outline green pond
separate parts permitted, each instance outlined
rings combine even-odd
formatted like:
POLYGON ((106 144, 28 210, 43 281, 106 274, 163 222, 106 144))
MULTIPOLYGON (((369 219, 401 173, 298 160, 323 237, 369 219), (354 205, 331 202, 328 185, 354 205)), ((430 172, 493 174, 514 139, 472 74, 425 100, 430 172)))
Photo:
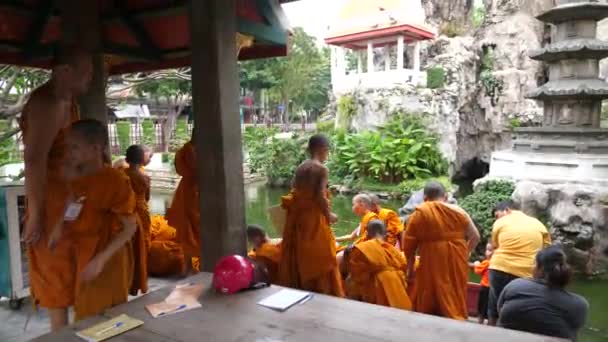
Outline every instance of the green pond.
MULTIPOLYGON (((608 342, 608 292, 608 279, 598 279, 594 280, 578 279, 573 283, 570 290, 586 297, 590 304, 590 310, 586 328, 580 333, 579 342, 608 342)), ((267 214, 267 208, 279 204, 281 196, 287 193, 287 189, 277 189, 258 184, 245 186, 246 206, 246 219, 248 224, 258 224, 264 227, 271 237, 278 237, 267 214)), ((358 220, 351 211, 352 197, 348 196, 334 196, 332 200, 332 209, 339 217, 339 222, 333 227, 336 235, 347 235, 358 226, 358 220)), ((164 214, 166 205, 171 199, 172 195, 165 193, 156 193, 152 195, 150 206, 153 213, 164 214)), ((399 201, 387 201, 383 206, 396 210, 404 204, 399 201)), ((475 281, 480 280, 473 273, 470 280, 475 281)))

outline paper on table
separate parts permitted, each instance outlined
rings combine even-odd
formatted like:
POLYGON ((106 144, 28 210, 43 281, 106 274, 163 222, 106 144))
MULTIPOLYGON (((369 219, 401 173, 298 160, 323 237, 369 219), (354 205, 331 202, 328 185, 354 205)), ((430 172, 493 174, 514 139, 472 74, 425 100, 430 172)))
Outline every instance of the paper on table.
POLYGON ((201 307, 201 305, 198 301, 198 297, 202 294, 203 288, 203 284, 186 284, 184 285, 177 285, 176 287, 164 301, 159 303, 151 304, 145 306, 148 312, 155 318, 190 310, 201 307))
POLYGON ((130 317, 124 314, 120 315, 113 319, 103 322, 83 330, 76 333, 77 336, 89 342, 98 342, 103 341, 136 328, 144 324, 144 322, 130 317))
POLYGON ((296 290, 284 289, 258 302, 258 305, 264 306, 273 309, 280 311, 285 311, 296 304, 305 302, 312 297, 312 293, 300 291, 296 290))

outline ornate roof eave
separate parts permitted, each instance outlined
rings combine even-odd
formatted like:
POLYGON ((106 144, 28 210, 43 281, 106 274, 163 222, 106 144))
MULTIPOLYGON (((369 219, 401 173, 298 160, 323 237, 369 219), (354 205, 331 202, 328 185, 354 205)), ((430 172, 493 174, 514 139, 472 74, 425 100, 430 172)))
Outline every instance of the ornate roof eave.
POLYGON ((599 21, 608 17, 608 3, 603 3, 587 1, 587 2, 566 3, 553 8, 537 16, 537 19, 544 22, 549 23, 557 24, 562 22, 580 20, 594 20, 599 21))
POLYGON ((572 40, 568 40, 555 43, 545 46, 544 48, 532 50, 529 53, 529 57, 534 60, 548 62, 553 62, 568 59, 602 59, 608 57, 608 42, 596 39, 576 39, 572 40))
POLYGON ((575 79, 573 80, 563 80, 551 81, 536 89, 526 94, 526 98, 537 100, 583 99, 600 100, 608 98, 608 83, 607 83, 600 79, 575 79))

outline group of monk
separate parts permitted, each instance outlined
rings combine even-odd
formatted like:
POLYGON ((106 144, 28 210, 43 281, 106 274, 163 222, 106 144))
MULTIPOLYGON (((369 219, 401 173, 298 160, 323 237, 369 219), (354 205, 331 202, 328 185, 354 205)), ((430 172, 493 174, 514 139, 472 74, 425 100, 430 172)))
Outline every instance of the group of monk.
POLYGON ((112 165, 109 153, 108 133, 105 124, 93 119, 81 119, 76 99, 87 90, 92 77, 91 54, 77 47, 66 47, 55 59, 50 80, 32 92, 23 110, 20 121, 25 147, 25 189, 27 201, 27 212, 22 239, 27 244, 31 295, 35 304, 47 308, 52 332, 69 324, 69 308, 73 308, 76 320, 101 313, 105 309, 126 302, 129 296, 148 292, 148 275, 185 275, 198 268, 198 211, 188 210, 198 203, 198 194, 194 176, 194 155, 192 144, 187 144, 176 154, 176 169, 183 177, 168 217, 169 223, 159 216, 150 216, 148 205, 150 194, 150 179, 143 168, 150 162, 151 151, 144 146, 133 145, 126 150, 126 160, 112 165))
POLYGON ((468 280, 468 257, 480 241, 480 235, 468 214, 460 207, 447 203, 447 194, 442 185, 431 181, 424 188, 425 203, 419 206, 409 219, 406 228, 395 211, 381 207, 377 195, 359 194, 353 198, 353 213, 361 218, 360 224, 351 234, 336 238, 330 226, 339 219, 331 210, 331 202, 328 190, 328 168, 324 165, 329 149, 329 140, 322 135, 314 135, 309 142, 310 159, 303 162, 295 171, 292 190, 282 198, 282 207, 286 212, 286 220, 281 241, 277 243, 270 241, 260 226, 248 226, 248 237, 253 249, 248 255, 267 267, 272 282, 284 286, 381 305, 462 320, 467 319, 466 293, 468 280), (337 242, 353 242, 347 246, 339 246, 337 242))
MULTIPOLYGON (((92 74, 91 55, 76 48, 68 48, 57 56, 50 80, 32 93, 23 111, 20 122, 24 137, 27 210, 23 239, 27 243, 32 296, 36 304, 48 309, 52 331, 58 330, 68 324, 68 309, 73 306, 76 320, 100 313, 105 309, 126 302, 129 296, 148 291, 147 276, 188 275, 198 271, 200 263, 200 219, 195 147, 192 142, 186 143, 175 155, 176 172, 182 177, 166 217, 150 216, 148 205, 150 194, 150 180, 144 169, 151 157, 150 149, 135 145, 127 148, 125 161, 116 167, 111 166, 107 129, 104 123, 90 119, 80 119, 75 99, 87 90, 92 74)), ((281 242, 276 244, 269 240, 261 227, 249 227, 247 234, 253 249, 249 256, 268 268, 271 282, 285 286, 457 319, 466 319, 467 258, 479 240, 479 234, 468 215, 460 208, 446 203, 446 192, 439 183, 429 183, 425 189, 425 203, 417 208, 405 228, 396 213, 381 207, 378 197, 360 194, 353 199, 353 213, 361 217, 361 223, 351 235, 336 238, 330 226, 339 219, 332 211, 328 182, 329 170, 324 164, 328 157, 330 146, 328 138, 317 134, 309 140, 310 159, 303 162, 295 172, 292 190, 280 200, 286 216, 281 242), (339 246, 337 241, 353 243, 348 246, 339 246)))

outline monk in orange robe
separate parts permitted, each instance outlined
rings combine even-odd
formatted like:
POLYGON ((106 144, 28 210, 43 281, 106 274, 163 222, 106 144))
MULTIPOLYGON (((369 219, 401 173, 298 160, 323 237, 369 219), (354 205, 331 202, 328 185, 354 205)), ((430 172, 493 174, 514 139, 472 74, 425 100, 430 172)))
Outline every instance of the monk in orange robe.
POLYGON ((105 125, 95 120, 81 120, 72 125, 67 137, 71 159, 66 167, 66 179, 70 180, 69 185, 70 194, 65 206, 64 224, 55 226, 52 235, 71 241, 72 245, 70 252, 71 267, 62 276, 71 278, 72 283, 64 291, 73 294, 74 302, 75 319, 78 320, 101 313, 106 309, 126 302, 133 275, 133 255, 130 242, 137 229, 137 222, 135 214, 135 196, 130 185, 129 178, 122 172, 107 165, 106 151, 108 147, 108 134, 105 125))
MULTIPOLYGON (((198 188, 196 158, 196 153, 193 141, 189 141, 175 155, 175 164, 176 172, 182 177, 174 195, 173 201, 166 215, 169 225, 175 228, 177 233, 177 239, 183 250, 185 256, 185 260, 191 260, 193 257, 200 258, 200 227, 199 194, 198 188)), ((186 273, 193 273, 196 269, 191 262, 187 262, 187 269, 186 273)))
POLYGON ((353 246, 350 252, 346 258, 348 266, 349 277, 347 279, 347 291, 350 298, 361 300, 368 303, 382 305, 407 310, 412 310, 412 304, 407 293, 407 286, 405 278, 406 261, 402 253, 392 245, 385 241, 387 230, 382 220, 371 220, 368 225, 368 240, 353 246))
POLYGON ((128 148, 126 152, 126 161, 129 167, 124 171, 129 178, 131 185, 136 197, 136 212, 138 224, 137 232, 134 235, 132 241, 134 256, 134 268, 133 283, 129 294, 136 296, 140 291, 145 294, 148 290, 148 255, 151 243, 150 228, 151 223, 148 202, 150 198, 150 178, 142 172, 144 161, 144 149, 138 145, 133 145, 128 148))
POLYGON ((267 269, 269 278, 271 283, 275 283, 277 279, 278 266, 280 261, 281 253, 281 244, 275 244, 271 242, 263 229, 257 225, 249 225, 247 228, 247 235, 248 241, 252 248, 248 255, 248 257, 254 260, 259 264, 263 265, 267 269))
POLYGON ((151 217, 151 244, 148 257, 148 271, 150 275, 155 276, 163 277, 181 275, 186 271, 186 264, 183 250, 177 240, 175 228, 169 226, 164 217, 159 215, 155 215, 151 217))
POLYGON ((282 198, 282 206, 286 211, 286 220, 283 236, 280 261, 278 268, 278 283, 283 286, 321 293, 340 297, 344 296, 340 274, 335 257, 336 253, 336 247, 333 233, 329 225, 330 217, 330 210, 328 202, 324 195, 328 178, 328 169, 317 161, 309 160, 302 163, 296 170, 294 180, 294 188, 291 193, 282 198))
MULTIPOLYGON (((144 159, 143 164, 141 167, 141 172, 145 171, 145 167, 149 165, 154 154, 151 148, 145 145, 139 145, 143 148, 144 152, 144 159)), ((127 158, 121 158, 113 162, 113 167, 117 169, 124 170, 128 169, 129 168, 129 164, 126 159, 127 158)))
POLYGON ((414 303, 414 311, 441 316, 465 321, 468 317, 466 301, 468 274, 468 257, 479 241, 479 234, 468 214, 458 207, 446 203, 447 199, 446 192, 442 185, 436 182, 430 182, 425 186, 424 193, 425 203, 419 206, 409 218, 403 241, 403 248, 408 264, 408 280, 415 282, 416 292, 414 303), (420 255, 420 266, 418 270, 414 271, 414 264, 416 252, 420 255))
MULTIPOLYGON (((309 160, 313 160, 318 162, 322 164, 326 163, 328 159, 331 146, 330 141, 328 137, 322 134, 315 134, 309 138, 307 149, 307 153, 309 154, 309 160)), ((338 217, 333 211, 330 215, 330 224, 334 224, 338 221, 338 217)), ((330 201, 330 208, 331 206, 331 194, 329 190, 325 188, 324 194, 328 201, 330 201)))
POLYGON ((52 332, 58 330, 68 323, 68 307, 74 304, 74 293, 66 291, 73 283, 73 277, 67 272, 71 266, 70 252, 71 246, 70 241, 65 238, 52 243, 50 234, 54 226, 62 224, 64 212, 64 203, 67 196, 67 187, 65 178, 61 169, 68 156, 65 141, 65 133, 70 124, 80 118, 76 104, 77 97, 86 91, 92 77, 91 54, 74 47, 66 47, 56 56, 50 81, 33 91, 23 109, 19 124, 23 134, 25 170, 25 192, 27 200, 27 214, 23 236, 23 240, 27 243, 30 283, 30 292, 35 303, 48 309, 52 332), (49 249, 49 244, 54 244, 54 250, 49 249))
POLYGON ((381 206, 381 202, 378 196, 373 193, 370 197, 372 201, 372 209, 385 224, 387 229, 386 242, 396 247, 400 248, 400 243, 404 229, 404 225, 399 216, 396 212, 392 210, 381 206))

